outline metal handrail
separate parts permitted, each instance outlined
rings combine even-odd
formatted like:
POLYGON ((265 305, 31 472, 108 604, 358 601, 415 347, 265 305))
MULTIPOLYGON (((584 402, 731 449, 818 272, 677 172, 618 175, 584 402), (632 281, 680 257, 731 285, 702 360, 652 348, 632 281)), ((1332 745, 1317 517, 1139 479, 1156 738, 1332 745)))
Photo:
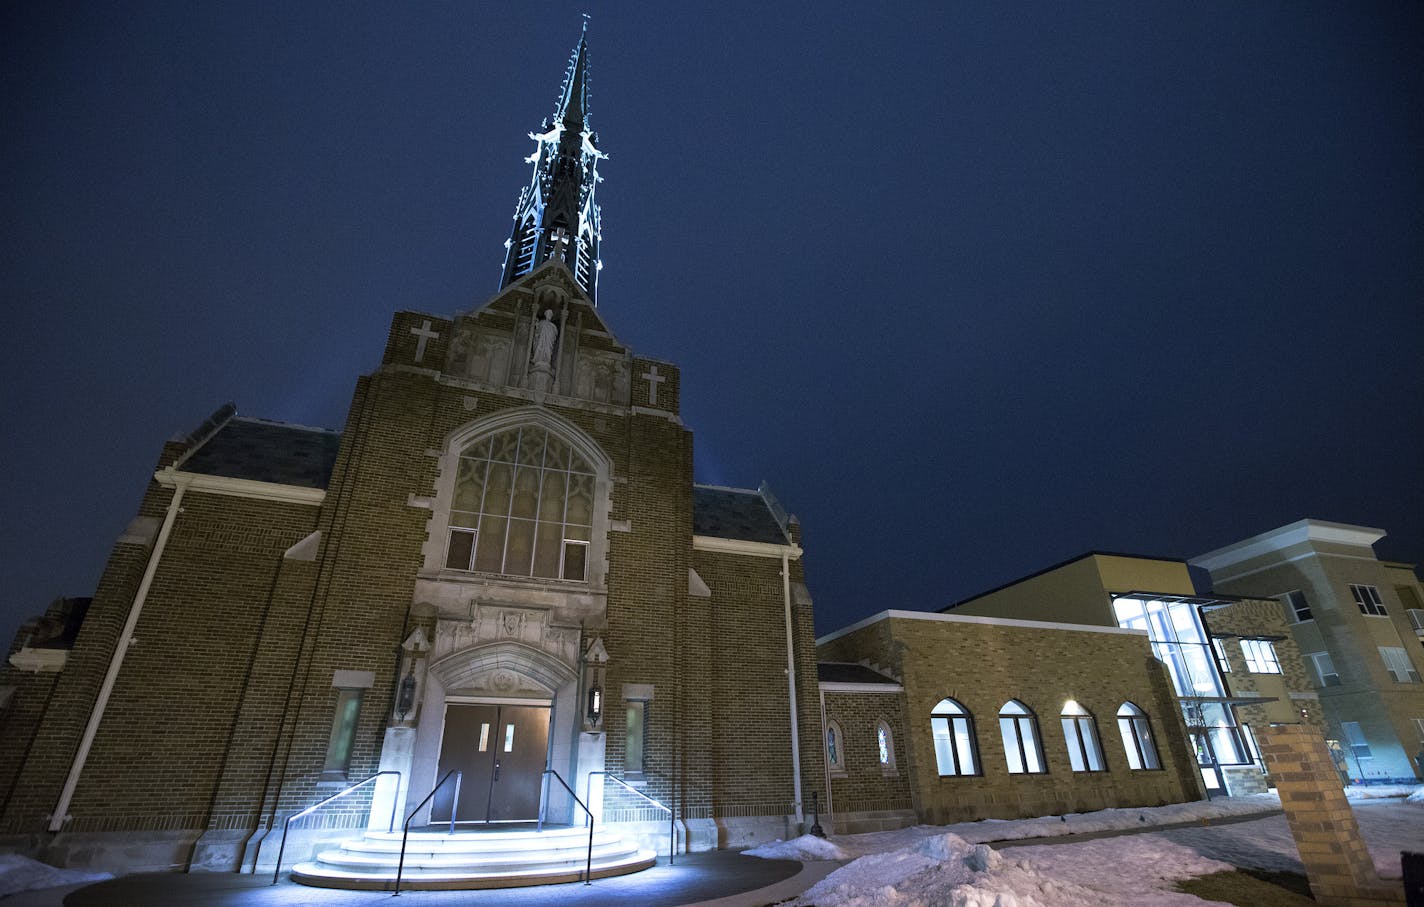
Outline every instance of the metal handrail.
MULTIPOLYGON (((399 778, 403 773, 395 770, 386 770, 378 772, 315 804, 288 817, 284 823, 284 827, 272 884, 277 884, 289 829, 292 822, 309 814, 329 803, 382 776, 394 774, 399 778)), ((388 831, 393 831, 394 821, 398 804, 398 793, 397 797, 393 797, 392 813, 388 831)))
POLYGON ((610 780, 614 781, 627 790, 669 814, 670 837, 669 865, 674 865, 675 842, 676 835, 675 814, 671 808, 640 791, 606 770, 589 771, 589 783, 588 798, 592 801, 591 788, 593 775, 601 775, 610 780))
MULTIPOLYGON (((574 791, 555 770, 546 768, 542 774, 546 776, 551 774, 559 782, 574 801, 585 811, 589 824, 589 834, 585 874, 585 885, 591 885, 591 856, 595 822, 589 807, 579 799, 574 791)), ((544 821, 545 805, 541 805, 539 825, 541 831, 544 821)))
POLYGON ((399 896, 403 872, 403 867, 408 838, 410 823, 420 811, 435 795, 453 775, 457 779, 451 807, 451 816, 449 826, 449 833, 453 835, 461 781, 463 772, 452 769, 445 774, 426 797, 417 805, 404 822, 402 843, 398 865, 398 869, 393 896, 399 896))

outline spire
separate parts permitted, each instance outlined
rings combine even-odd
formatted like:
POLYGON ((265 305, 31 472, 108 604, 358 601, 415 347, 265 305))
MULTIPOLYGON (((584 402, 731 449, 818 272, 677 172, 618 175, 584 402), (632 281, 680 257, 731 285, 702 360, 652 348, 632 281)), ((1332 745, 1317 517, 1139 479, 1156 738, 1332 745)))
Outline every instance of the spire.
POLYGON ((532 182, 519 194, 500 287, 506 286, 551 259, 561 260, 590 299, 596 303, 597 274, 602 265, 597 255, 600 236, 599 209, 594 200, 597 181, 596 164, 604 156, 597 148, 597 136, 588 124, 588 59, 585 27, 571 56, 553 119, 545 119, 538 132, 529 135, 537 143, 535 152, 525 160, 533 165, 532 182))
POLYGON ((587 58, 586 37, 587 19, 585 18, 583 31, 576 47, 571 56, 563 87, 562 94, 556 110, 556 119, 567 129, 577 132, 585 131, 588 107, 587 98, 587 58))

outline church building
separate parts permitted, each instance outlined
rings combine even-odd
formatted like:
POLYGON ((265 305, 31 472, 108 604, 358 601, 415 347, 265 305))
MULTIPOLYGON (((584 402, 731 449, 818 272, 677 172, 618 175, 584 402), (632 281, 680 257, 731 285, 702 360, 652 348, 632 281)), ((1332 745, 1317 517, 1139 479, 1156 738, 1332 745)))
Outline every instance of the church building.
POLYGON ((287 840, 286 865, 309 858, 321 843, 394 826, 419 805, 414 826, 541 822, 583 828, 586 814, 631 844, 622 864, 641 868, 659 850, 699 850, 795 836, 823 772, 811 599, 804 579, 799 525, 766 489, 695 486, 692 435, 681 419, 678 366, 631 350, 616 336, 617 305, 599 309, 598 137, 589 124, 587 43, 579 39, 552 117, 537 130, 532 179, 520 194, 499 291, 481 307, 454 315, 403 311, 395 314, 380 364, 357 381, 345 425, 339 432, 250 418, 226 405, 190 436, 164 445, 136 516, 117 541, 74 644, 42 687, 19 685, 6 719, 0 836, 56 863, 125 870, 273 866, 284 817, 377 776, 302 821, 287 840))

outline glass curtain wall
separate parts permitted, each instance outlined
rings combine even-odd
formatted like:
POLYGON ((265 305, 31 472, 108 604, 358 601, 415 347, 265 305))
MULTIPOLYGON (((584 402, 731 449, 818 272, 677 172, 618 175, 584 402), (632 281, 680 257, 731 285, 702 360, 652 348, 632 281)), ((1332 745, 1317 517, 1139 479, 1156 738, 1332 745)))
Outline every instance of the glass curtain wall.
POLYGON ((1219 765, 1249 765, 1252 761, 1231 708, 1224 700, 1229 697, 1214 661, 1210 642, 1199 617, 1197 600, 1122 596, 1112 600, 1116 618, 1121 627, 1147 631, 1156 657, 1165 664, 1172 679, 1208 790, 1220 790, 1224 785, 1219 765))

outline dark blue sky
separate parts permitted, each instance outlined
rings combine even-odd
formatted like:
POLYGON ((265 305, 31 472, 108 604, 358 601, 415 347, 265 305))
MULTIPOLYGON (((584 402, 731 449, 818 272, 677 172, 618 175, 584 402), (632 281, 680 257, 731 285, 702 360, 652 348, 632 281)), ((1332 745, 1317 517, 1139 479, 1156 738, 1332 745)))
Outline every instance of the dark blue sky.
POLYGON ((357 376, 376 365, 393 310, 450 314, 482 304, 496 288, 516 194, 528 178, 529 133, 552 109, 583 8, 591 11, 592 120, 605 150, 600 310, 625 343, 683 366, 683 416, 696 433, 699 481, 752 486, 764 478, 803 523, 821 631, 888 607, 935 608, 1092 548, 1187 557, 1306 516, 1387 528, 1383 557, 1424 560, 1424 5, 1417 3, 1150 3, 865 5, 717 4, 636 10, 599 4, 83 4, 39 2, 0 4, 0 279, 7 351, 0 361, 1 634, 60 594, 89 594, 113 540, 131 517, 163 439, 189 430, 229 398, 246 414, 339 428, 357 376))

